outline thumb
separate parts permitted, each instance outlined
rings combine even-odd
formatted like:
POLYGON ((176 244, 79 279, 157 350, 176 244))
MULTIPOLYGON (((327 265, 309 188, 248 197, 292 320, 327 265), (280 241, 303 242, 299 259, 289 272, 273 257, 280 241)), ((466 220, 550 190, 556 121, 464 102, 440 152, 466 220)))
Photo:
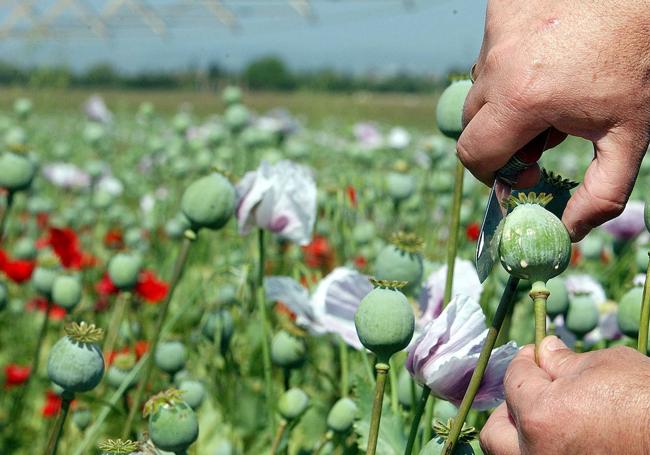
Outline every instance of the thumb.
POLYGON ((548 373, 552 381, 562 376, 567 376, 575 374, 582 370, 584 355, 580 355, 574 352, 567 347, 562 340, 555 336, 548 336, 542 341, 539 351, 539 363, 541 368, 548 373))
POLYGON ((569 201, 562 219, 570 234, 573 241, 579 241, 593 228, 619 215, 623 210, 634 185, 642 158, 648 144, 647 137, 640 137, 632 131, 618 129, 611 131, 595 143, 595 158, 586 171, 583 183, 577 189, 569 201))

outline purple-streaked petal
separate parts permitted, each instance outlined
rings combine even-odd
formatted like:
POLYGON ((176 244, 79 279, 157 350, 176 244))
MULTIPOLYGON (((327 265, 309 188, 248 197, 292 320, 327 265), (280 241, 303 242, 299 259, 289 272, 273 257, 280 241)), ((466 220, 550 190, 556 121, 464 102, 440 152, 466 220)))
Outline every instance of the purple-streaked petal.
POLYGON ((43 168, 42 172, 46 180, 58 187, 70 189, 81 189, 90 187, 91 180, 90 175, 75 165, 74 164, 57 162, 45 165, 43 168))
POLYGON ((565 281, 567 290, 569 295, 584 294, 589 294, 597 305, 605 301, 606 301, 606 295, 602 285, 589 275, 585 274, 577 274, 568 276, 565 281))
MULTIPOLYGON (((421 312, 421 316, 418 320, 418 326, 423 327, 432 320, 438 317, 442 311, 445 283, 448 267, 444 266, 431 274, 424 285, 420 296, 419 303, 421 312)), ((459 295, 467 296, 476 301, 480 300, 480 295, 482 291, 482 287, 475 268, 472 262, 460 259, 456 259, 454 269, 454 276, 452 286, 452 297, 459 295)))
POLYGON ((274 301, 280 301, 299 317, 307 318, 309 320, 314 320, 314 313, 310 303, 308 291, 293 278, 285 276, 273 276, 264 278, 264 287, 267 300, 274 301))
POLYGON ((602 228, 614 236, 617 240, 628 240, 634 238, 645 230, 644 213, 644 202, 631 200, 627 203, 623 212, 617 217, 603 224, 602 228))

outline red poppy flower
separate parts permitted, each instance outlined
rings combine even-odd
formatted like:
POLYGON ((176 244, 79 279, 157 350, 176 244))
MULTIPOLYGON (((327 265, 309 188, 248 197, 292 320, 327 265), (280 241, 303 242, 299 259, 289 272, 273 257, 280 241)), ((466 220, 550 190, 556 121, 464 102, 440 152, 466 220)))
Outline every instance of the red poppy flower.
POLYGON ((333 268, 334 262, 334 253, 326 237, 317 235, 314 238, 311 243, 302 248, 307 266, 313 268, 319 268, 324 271, 329 271, 333 268))
POLYGON ((136 358, 139 360, 149 349, 149 343, 145 340, 140 340, 135 343, 134 351, 135 349, 136 358))
POLYGON ((365 269, 368 263, 367 259, 364 256, 360 255, 354 258, 354 263, 357 268, 361 270, 365 269))
POLYGON ((95 265, 97 261, 92 255, 86 253, 81 249, 79 239, 75 231, 69 228, 62 229, 56 228, 50 228, 48 238, 47 236, 46 245, 51 246, 54 252, 59 259, 63 267, 73 269, 79 269, 89 267, 95 265))
POLYGON ((571 249, 571 257, 570 261, 571 265, 577 265, 581 260, 582 256, 581 252, 579 248, 576 244, 572 244, 571 249))
POLYGON ((480 227, 478 223, 471 223, 467 226, 466 231, 466 236, 468 240, 475 242, 478 240, 480 233, 480 227))
MULTIPOLYGON (((166 297, 169 287, 167 283, 157 278, 153 271, 149 270, 143 270, 140 274, 135 289, 135 293, 150 303, 156 303, 162 300, 166 297)), ((97 291, 101 296, 105 296, 117 294, 119 290, 111 281, 108 273, 104 273, 101 279, 95 286, 97 291)))
POLYGON ((350 201, 350 203, 353 208, 357 208, 357 196, 355 188, 351 185, 348 185, 346 189, 347 195, 350 201))
POLYGON ((104 244, 107 248, 114 249, 120 249, 124 247, 123 235, 122 230, 118 228, 108 230, 103 240, 104 244))
POLYGON ((46 397, 45 402, 42 408, 42 413, 43 417, 47 418, 51 418, 56 416, 61 408, 62 402, 62 398, 58 395, 52 391, 46 391, 46 397))
POLYGON ((277 301, 275 306, 274 308, 277 313, 286 315, 290 320, 294 321, 296 320, 297 316, 291 309, 282 302, 281 301, 277 301))
POLYGON ((22 283, 30 279, 36 265, 35 261, 27 260, 14 260, 9 257, 9 255, 0 250, 0 270, 10 279, 16 283, 22 283))
POLYGON ((36 218, 37 224, 40 229, 44 229, 48 226, 49 222, 49 214, 45 212, 41 212, 36 214, 36 218))
POLYGON ((135 289, 137 294, 150 303, 156 303, 162 300, 166 297, 169 287, 167 283, 158 279, 152 271, 148 270, 143 270, 140 275, 135 289))
POLYGON ((21 366, 17 364, 12 363, 5 366, 5 388, 9 388, 15 386, 19 386, 25 383, 29 379, 31 368, 30 366, 21 366))
MULTIPOLYGON (((36 311, 45 312, 47 308, 48 304, 48 300, 43 297, 35 297, 27 303, 26 308, 29 311, 36 311)), ((63 320, 68 311, 64 308, 52 303, 49 310, 48 316, 49 320, 58 321, 63 320)))

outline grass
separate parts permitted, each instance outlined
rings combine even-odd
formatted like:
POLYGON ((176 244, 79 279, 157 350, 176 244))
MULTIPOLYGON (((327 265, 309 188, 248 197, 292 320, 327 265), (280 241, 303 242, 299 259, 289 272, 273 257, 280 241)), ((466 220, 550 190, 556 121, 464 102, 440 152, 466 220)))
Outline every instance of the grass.
MULTIPOLYGON (((246 92, 244 102, 257 112, 265 112, 273 108, 284 107, 311 127, 316 127, 326 123, 348 124, 362 120, 369 120, 389 125, 399 125, 425 131, 435 129, 435 106, 437 95, 431 94, 370 93, 360 92, 352 94, 300 92, 246 92)), ((202 116, 223 111, 223 105, 219 92, 180 90, 176 91, 107 89, 103 90, 77 89, 39 89, 19 87, 1 87, 0 92, 0 105, 10 106, 16 98, 24 96, 33 100, 36 110, 42 112, 51 112, 58 111, 62 113, 78 110, 88 96, 94 93, 100 93, 114 112, 119 113, 123 112, 132 114, 143 101, 151 101, 162 114, 172 114, 185 104, 189 104, 195 114, 202 116)))

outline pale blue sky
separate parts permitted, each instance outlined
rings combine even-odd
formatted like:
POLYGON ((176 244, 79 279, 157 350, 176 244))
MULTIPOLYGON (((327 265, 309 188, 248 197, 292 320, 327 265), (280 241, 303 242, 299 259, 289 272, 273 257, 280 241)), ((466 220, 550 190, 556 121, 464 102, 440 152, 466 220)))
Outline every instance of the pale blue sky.
MULTIPOLYGON (((213 60, 230 69, 239 69, 253 58, 270 54, 281 56, 294 69, 331 67, 352 72, 406 70, 422 73, 441 74, 453 68, 468 68, 476 57, 481 41, 486 0, 410 0, 415 5, 409 9, 399 0, 311 0, 318 20, 311 22, 301 17, 283 0, 232 0, 221 2, 235 12, 240 21, 240 29, 234 33, 218 22, 200 3, 189 0, 147 0, 166 22, 167 32, 163 38, 154 34, 127 8, 122 8, 108 21, 109 39, 101 40, 83 27, 71 10, 63 14, 52 27, 53 35, 47 38, 23 34, 0 40, 0 58, 28 65, 40 63, 62 63, 80 69, 99 62, 109 62, 123 70, 132 72, 150 69, 186 68, 190 65, 204 67, 213 60)), ((37 12, 41 14, 53 5, 57 0, 34 1, 37 12)), ((97 11, 102 11, 108 0, 85 0, 85 4, 97 11)), ((4 6, 0 10, 0 25, 11 10, 4 6)), ((28 21, 18 23, 19 28, 30 26, 28 21)))

